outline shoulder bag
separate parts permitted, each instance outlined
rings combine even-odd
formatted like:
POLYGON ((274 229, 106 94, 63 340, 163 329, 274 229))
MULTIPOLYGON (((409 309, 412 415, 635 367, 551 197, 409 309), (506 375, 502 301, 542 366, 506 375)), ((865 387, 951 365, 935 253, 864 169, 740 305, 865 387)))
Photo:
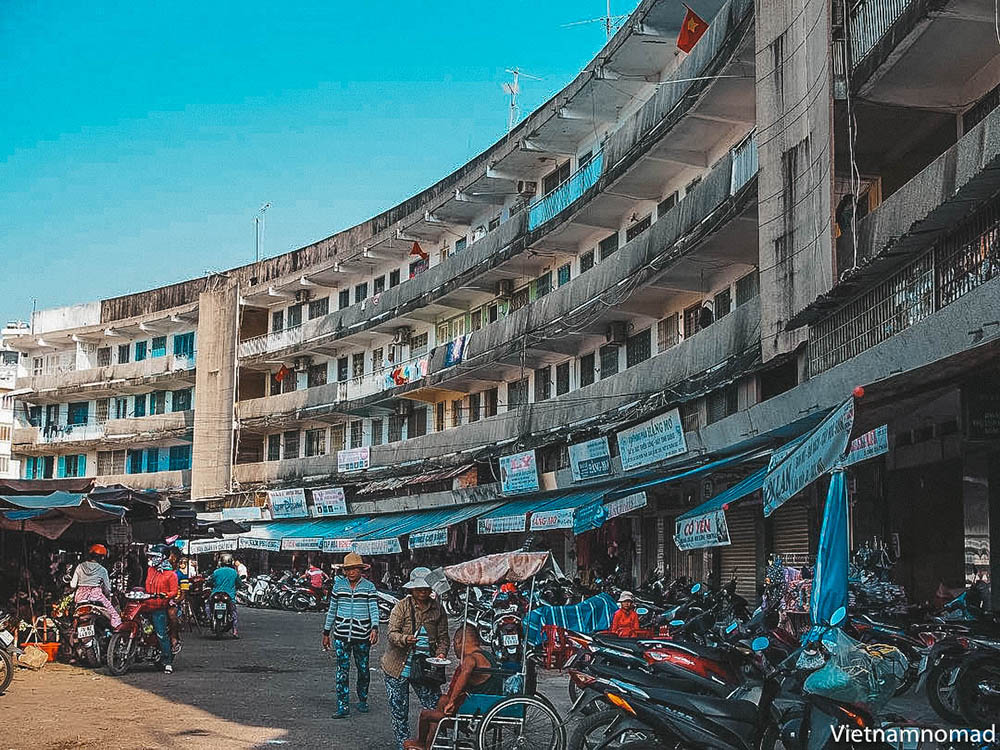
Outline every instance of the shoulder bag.
MULTIPOLYGON (((439 689, 446 681, 444 667, 426 663, 429 655, 416 653, 414 645, 411 649, 413 658, 411 663, 409 681, 415 684, 422 685, 434 689, 439 689)), ((414 631, 413 635, 417 637, 420 628, 416 620, 415 607, 411 596, 409 603, 411 615, 411 624, 414 631)))

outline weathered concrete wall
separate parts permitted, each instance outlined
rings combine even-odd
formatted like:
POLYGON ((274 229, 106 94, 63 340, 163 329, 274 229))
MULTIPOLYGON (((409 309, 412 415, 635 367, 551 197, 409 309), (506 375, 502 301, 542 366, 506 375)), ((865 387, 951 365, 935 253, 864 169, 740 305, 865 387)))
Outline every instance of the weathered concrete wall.
POLYGON ((235 285, 226 284, 217 276, 213 281, 218 285, 198 295, 200 315, 198 365, 196 377, 195 400, 194 441, 192 455, 192 499, 218 496, 230 490, 234 434, 233 426, 236 373, 236 343, 238 332, 239 290, 235 285))
POLYGON ((37 336, 49 332, 93 325, 100 323, 100 316, 101 302, 91 302, 74 305, 34 311, 32 315, 32 323, 31 332, 37 336))
POLYGON ((763 359, 793 350, 805 337, 805 331, 784 332, 785 323, 833 285, 834 277, 831 200, 832 190, 832 71, 830 50, 831 28, 829 0, 759 0, 756 15, 756 72, 759 213, 760 275, 763 359))

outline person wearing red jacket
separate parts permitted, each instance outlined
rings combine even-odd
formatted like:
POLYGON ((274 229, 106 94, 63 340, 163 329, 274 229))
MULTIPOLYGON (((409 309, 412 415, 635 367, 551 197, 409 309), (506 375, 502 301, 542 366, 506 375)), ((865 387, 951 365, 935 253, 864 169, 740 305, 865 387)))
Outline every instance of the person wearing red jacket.
POLYGON ((177 598, 179 591, 178 581, 163 544, 152 547, 148 555, 148 567, 145 584, 146 592, 158 598, 149 603, 151 610, 150 615, 160 646, 165 673, 172 673, 173 651, 169 634, 168 606, 177 598))
POLYGON ((634 638, 639 636, 639 619, 638 614, 635 610, 635 603, 633 594, 628 591, 623 591, 619 598, 620 607, 615 613, 612 620, 611 631, 614 635, 627 638, 634 638))

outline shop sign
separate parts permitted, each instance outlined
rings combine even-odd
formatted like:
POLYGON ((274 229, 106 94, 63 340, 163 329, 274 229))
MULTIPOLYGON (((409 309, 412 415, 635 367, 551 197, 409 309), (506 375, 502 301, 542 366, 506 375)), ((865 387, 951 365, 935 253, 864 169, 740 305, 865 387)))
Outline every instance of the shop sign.
POLYGON ((569 446, 569 456, 574 481, 581 481, 611 474, 611 460, 608 440, 605 435, 604 436, 569 446))
POLYGON ((312 493, 314 515, 318 517, 331 516, 342 516, 347 514, 347 508, 344 490, 341 486, 322 490, 313 490, 312 493))
POLYGON ((683 519, 677 519, 676 524, 675 543, 680 550, 684 550, 731 545, 724 509, 720 509, 702 515, 683 519))
POLYGON ((188 547, 188 554, 199 554, 229 551, 233 551, 237 549, 237 539, 197 540, 189 542, 188 547))
POLYGON ((536 462, 535 451, 531 450, 520 453, 500 457, 499 462, 501 475, 502 493, 509 494, 538 490, 539 484, 536 462))
POLYGON ((281 551, 309 551, 320 550, 323 539, 319 537, 313 537, 311 538, 283 538, 281 541, 281 551))
POLYGON ((574 527, 574 522, 575 508, 566 508, 557 510, 536 512, 532 513, 530 527, 531 531, 537 531, 555 529, 565 529, 574 527))
POLYGON ((268 498, 271 509, 272 518, 293 518, 309 516, 304 489, 297 488, 293 489, 268 491, 268 498))
POLYGON ((239 549, 251 549, 271 551, 281 551, 281 540, 277 539, 269 539, 250 537, 239 537, 238 544, 239 549))
POLYGON ((127 545, 131 543, 132 535, 132 529, 130 523, 124 523, 112 524, 107 527, 106 536, 106 540, 109 545, 118 546, 127 545))
POLYGON ((351 551, 354 540, 351 538, 329 538, 323 540, 321 544, 321 551, 328 553, 345 553, 351 551))
POLYGON ((882 425, 860 436, 851 442, 846 456, 841 460, 840 465, 846 467, 859 462, 882 455, 888 452, 887 425, 882 425))
POLYGON ((262 514, 262 509, 258 507, 235 507, 233 508, 223 508, 221 512, 222 520, 245 521, 261 520, 262 514))
POLYGON ((618 433, 617 439, 623 470, 627 471, 688 452, 679 410, 675 408, 648 421, 618 433))
POLYGON ((523 532, 526 530, 526 517, 523 513, 519 515, 479 518, 477 526, 479 534, 493 534, 523 532))
POLYGON ((398 537, 393 537, 386 539, 382 539, 355 541, 352 547, 353 551, 363 555, 377 555, 396 554, 401 553, 402 549, 398 537))
POLYGON ((447 545, 448 541, 448 528, 442 528, 410 535, 408 546, 412 549, 434 547, 447 545))
POLYGON ((832 412, 792 450, 769 471, 763 484, 764 516, 768 517, 785 502, 818 478, 835 467, 847 448, 854 418, 854 401, 853 396, 832 412))
POLYGON ((370 468, 370 447, 365 447, 342 450, 337 452, 337 469, 338 473, 357 471, 364 470, 370 468))
POLYGON ((607 508, 600 500, 596 500, 578 508, 574 516, 574 522, 573 526, 574 534, 578 535, 591 530, 599 528, 604 524, 607 519, 607 508))
POLYGON ((647 497, 645 492, 642 491, 618 498, 604 505, 607 519, 614 518, 645 507, 647 506, 647 497))
POLYGON ((968 386, 962 390, 967 435, 971 439, 991 439, 1000 437, 1000 385, 991 381, 986 381, 968 386))

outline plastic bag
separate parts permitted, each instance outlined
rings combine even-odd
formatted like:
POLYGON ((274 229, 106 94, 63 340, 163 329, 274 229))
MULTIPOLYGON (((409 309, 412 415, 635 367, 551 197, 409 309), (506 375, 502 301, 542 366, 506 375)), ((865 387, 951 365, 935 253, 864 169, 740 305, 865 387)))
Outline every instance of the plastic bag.
POLYGON ((865 705, 876 711, 884 706, 891 698, 904 677, 909 664, 904 655, 896 648, 882 644, 867 646, 856 641, 838 630, 826 634, 823 639, 823 646, 830 655, 826 665, 808 677, 802 686, 805 691, 839 701, 865 705))

